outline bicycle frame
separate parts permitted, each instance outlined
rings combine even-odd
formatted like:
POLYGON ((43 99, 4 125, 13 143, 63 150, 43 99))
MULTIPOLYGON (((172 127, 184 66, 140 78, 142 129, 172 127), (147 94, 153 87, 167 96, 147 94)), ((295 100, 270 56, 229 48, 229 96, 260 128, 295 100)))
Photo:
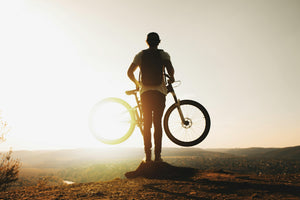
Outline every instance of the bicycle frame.
POLYGON ((140 99, 137 94, 139 90, 137 89, 134 90, 126 91, 126 94, 129 95, 134 95, 137 105, 133 107, 132 108, 135 114, 135 123, 139 128, 143 136, 143 121, 144 123, 143 119, 142 108, 140 99))
MULTIPOLYGON (((144 134, 144 118, 142 108, 141 98, 139 93, 139 89, 126 91, 126 95, 133 95, 136 102, 136 105, 131 106, 125 101, 119 98, 110 97, 98 102, 91 110, 89 122, 90 129, 97 139, 106 144, 118 144, 124 141, 130 137, 137 125, 138 126, 142 135, 144 134), (115 122, 124 124, 119 124, 121 126, 116 126, 116 131, 123 131, 120 129, 126 130, 125 134, 118 136, 114 139, 111 139, 110 135, 105 133, 107 130, 100 129, 107 124, 99 125, 98 118, 100 113, 100 121, 102 118, 103 112, 102 108, 107 108, 103 105, 113 106, 117 104, 121 108, 116 110, 112 109, 112 113, 117 115, 121 114, 120 118, 113 116, 115 115, 108 116, 108 118, 104 117, 104 122, 107 118, 108 125, 110 121, 119 120, 115 122), (105 104, 107 103, 117 103, 115 104, 105 104), (123 123, 128 123, 128 125, 123 123)), ((191 100, 179 100, 176 95, 170 77, 165 73, 165 80, 167 93, 171 93, 175 102, 168 108, 164 114, 163 121, 164 129, 166 134, 171 141, 181 146, 193 146, 203 141, 209 132, 210 124, 210 118, 206 109, 198 102, 191 100), (192 116, 190 111, 196 111, 197 115, 192 116)))
POLYGON ((134 111, 135 113, 137 126, 138 126, 143 136, 144 131, 143 133, 143 123, 144 123, 143 119, 143 115, 141 106, 141 102, 139 98, 138 97, 137 93, 134 94, 135 98, 136 102, 137 102, 137 106, 134 107, 134 111))
MULTIPOLYGON (((142 110, 141 103, 140 99, 137 94, 139 90, 137 89, 134 90, 126 91, 126 94, 129 95, 134 95, 137 105, 133 107, 133 108, 135 115, 135 122, 136 124, 139 128, 142 134, 143 134, 143 123, 144 123, 143 119, 143 115, 142 110)), ((182 124, 187 125, 189 122, 184 119, 183 113, 180 107, 180 101, 177 97, 175 93, 174 89, 170 80, 168 79, 166 88, 167 86, 168 93, 171 93, 175 102, 176 107, 180 116, 182 124)), ((166 73, 164 77, 169 78, 169 77, 166 73)))

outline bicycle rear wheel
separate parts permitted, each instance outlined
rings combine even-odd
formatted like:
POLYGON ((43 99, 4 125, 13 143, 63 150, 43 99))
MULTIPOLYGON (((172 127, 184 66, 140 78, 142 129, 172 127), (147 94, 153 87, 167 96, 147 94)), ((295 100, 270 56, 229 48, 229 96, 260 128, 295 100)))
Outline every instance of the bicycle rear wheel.
POLYGON ((124 141, 130 137, 134 130, 136 124, 134 112, 132 108, 128 103, 121 99, 117 98, 107 98, 94 105, 90 112, 89 119, 89 126, 90 130, 97 139, 102 142, 106 144, 118 144, 124 141))
POLYGON ((204 107, 196 101, 188 100, 181 100, 180 103, 180 107, 182 111, 185 121, 186 122, 182 123, 176 104, 173 104, 167 111, 164 118, 164 127, 166 134, 171 141, 181 146, 193 146, 200 143, 205 139, 208 134, 210 127, 210 118, 208 113, 204 107))

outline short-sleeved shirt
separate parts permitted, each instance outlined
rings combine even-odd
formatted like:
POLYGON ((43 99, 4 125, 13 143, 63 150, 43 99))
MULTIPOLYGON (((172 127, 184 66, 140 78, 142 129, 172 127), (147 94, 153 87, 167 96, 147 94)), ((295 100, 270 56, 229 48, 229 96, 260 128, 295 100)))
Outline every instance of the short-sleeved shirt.
MULTIPOLYGON (((163 80, 161 85, 155 86, 146 86, 141 83, 143 82, 140 82, 141 86, 140 90, 140 94, 141 94, 147 91, 152 90, 158 91, 165 95, 167 94, 167 90, 165 81, 163 80)), ((140 51, 134 58, 133 63, 139 66, 141 66, 142 60, 142 52, 144 51, 140 51)), ((164 60, 170 60, 170 55, 166 52, 162 50, 160 51, 161 55, 161 58, 164 60)))

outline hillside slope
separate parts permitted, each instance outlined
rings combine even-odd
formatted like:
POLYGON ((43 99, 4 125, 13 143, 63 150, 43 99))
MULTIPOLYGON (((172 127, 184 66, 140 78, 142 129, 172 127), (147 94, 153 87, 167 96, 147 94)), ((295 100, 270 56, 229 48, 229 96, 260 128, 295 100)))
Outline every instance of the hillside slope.
POLYGON ((300 146, 297 146, 293 147, 288 147, 280 149, 276 149, 272 151, 267 152, 262 155, 264 157, 280 159, 291 159, 300 160, 300 146))
POLYGON ((269 175, 263 176, 240 174, 223 171, 202 171, 191 168, 187 168, 175 167, 168 164, 158 165, 145 165, 141 164, 134 172, 139 171, 139 176, 129 179, 115 179, 111 181, 101 182, 82 183, 69 185, 57 186, 45 186, 41 185, 33 187, 26 187, 19 189, 0 193, 0 199, 205 199, 296 199, 300 199, 300 174, 294 175, 277 176, 269 175), (171 175, 151 177, 151 174, 158 174, 162 172, 167 172, 171 175), (148 179, 144 177, 146 170, 148 179))
MULTIPOLYGON (((17 186, 33 186, 39 183, 42 179, 52 180, 52 184, 61 184, 63 180, 79 183, 85 183, 99 181, 106 181, 111 180, 117 177, 124 178, 124 174, 128 171, 134 169, 140 162, 144 156, 142 148, 105 148, 101 149, 82 149, 62 150, 40 151, 17 151, 13 153, 13 156, 20 159, 22 166, 17 186)), ((184 167, 192 167, 199 170, 227 170, 238 173, 255 174, 268 174, 272 175, 281 174, 300 174, 300 154, 297 158, 299 147, 291 147, 289 148, 260 148, 238 149, 211 149, 205 150, 197 148, 163 148, 163 159, 167 162, 174 165, 184 167), (292 157, 296 159, 286 159, 292 157)))

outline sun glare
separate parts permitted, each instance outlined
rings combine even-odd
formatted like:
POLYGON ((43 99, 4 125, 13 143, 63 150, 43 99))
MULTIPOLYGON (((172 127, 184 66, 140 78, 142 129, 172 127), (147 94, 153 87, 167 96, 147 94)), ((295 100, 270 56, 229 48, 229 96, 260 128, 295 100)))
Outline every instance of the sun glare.
MULTIPOLYGON (((174 8, 183 11, 179 15, 175 12, 165 13, 168 3, 163 3, 155 15, 142 9, 147 4, 143 2, 128 6, 128 2, 122 1, 115 3, 111 1, 64 1, 2 0, 0 4, 0 84, 1 88, 0 109, 11 128, 6 141, 0 148, 31 149, 45 149, 99 147, 111 147, 101 142, 103 138, 124 140, 123 136, 133 129, 130 114, 121 105, 103 106, 97 103, 108 97, 117 97, 123 99, 133 107, 136 103, 133 97, 125 95, 125 91, 134 89, 134 84, 127 78, 127 70, 135 55, 141 50, 147 48, 145 41, 146 34, 151 31, 157 31, 161 37, 160 48, 169 53, 175 70, 175 78, 183 82, 175 91, 180 100, 189 99, 197 101, 205 106, 212 118, 212 128, 207 138, 199 147, 218 147, 281 146, 296 145, 299 140, 299 75, 299 56, 294 52, 299 52, 299 38, 295 29, 299 24, 298 3, 286 3, 278 4, 271 10, 266 3, 258 1, 245 7, 242 3, 225 6, 217 5, 204 1, 196 1, 190 4, 174 1, 174 8), (271 134, 273 139, 257 141, 257 137, 268 138, 271 134), (111 9, 119 10, 112 15, 111 9), (232 17, 233 10, 238 17, 232 17), (143 18, 135 17, 143 13, 143 18), (202 8, 212 10, 208 13, 202 8), (284 140, 281 134, 287 134, 284 140), (91 109, 94 115, 90 117, 91 109), (160 19, 166 15, 165 20, 160 19)), ((143 139, 138 127, 128 139, 121 143, 112 147, 135 146, 143 147, 143 139)), ((164 134, 163 146, 175 146, 164 134)), ((174 102, 170 94, 167 98, 166 111, 174 102)))
POLYGON ((127 139, 132 133, 134 129, 135 123, 134 118, 134 114, 131 109, 129 105, 121 100, 116 98, 109 98, 101 101, 93 107, 90 114, 89 125, 91 131, 97 139, 105 143, 110 144, 117 144, 127 139))

